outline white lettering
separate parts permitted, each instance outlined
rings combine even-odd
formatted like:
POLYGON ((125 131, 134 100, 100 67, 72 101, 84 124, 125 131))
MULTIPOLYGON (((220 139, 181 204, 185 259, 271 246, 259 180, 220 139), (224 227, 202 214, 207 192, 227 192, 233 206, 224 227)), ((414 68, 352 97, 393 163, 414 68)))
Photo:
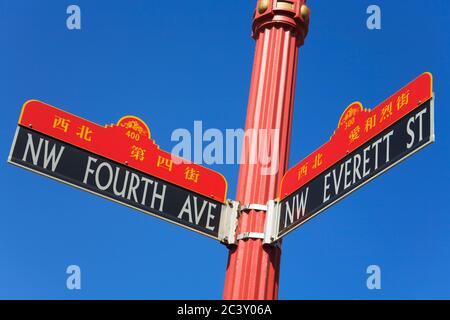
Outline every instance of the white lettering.
POLYGON ((127 170, 125 171, 125 175, 123 184, 122 189, 120 192, 117 189, 117 183, 119 179, 120 168, 118 167, 116 167, 115 177, 114 178, 113 191, 116 196, 125 197, 126 189, 127 183, 128 185, 129 171, 127 170))
POLYGON ((379 144, 384 140, 381 138, 379 139, 372 144, 372 148, 376 149, 375 150, 375 165, 374 170, 377 170, 378 168, 378 159, 379 155, 378 148, 379 144))
POLYGON ((340 168, 339 175, 338 179, 336 179, 336 170, 333 170, 333 174, 334 186, 335 193, 338 194, 340 187, 340 183, 342 175, 343 170, 344 168, 344 164, 341 164, 340 168))
POLYGON ((416 115, 416 119, 419 119, 419 141, 420 143, 423 139, 423 118, 422 118, 425 113, 427 113, 427 110, 425 109, 420 112, 420 113, 416 115))
POLYGON ((356 183, 356 176, 358 176, 358 180, 361 180, 361 174, 359 170, 361 163, 361 155, 357 154, 355 154, 353 161, 353 184, 356 183))
POLYGON ((106 162, 102 162, 98 167, 96 171, 95 177, 95 181, 98 188, 103 191, 107 190, 111 185, 113 181, 113 170, 110 164, 106 162), (108 181, 105 185, 101 185, 100 180, 100 174, 101 170, 104 166, 105 167, 108 169, 108 181))
POLYGON ((163 208, 166 190, 167 186, 163 184, 162 187, 162 193, 157 193, 158 186, 158 182, 155 182, 152 196, 151 207, 154 208, 155 208, 155 200, 158 199, 160 200, 160 205, 158 210, 162 212, 163 212, 163 208))
POLYGON ((89 175, 94 173, 95 172, 94 170, 90 168, 92 162, 95 163, 99 160, 89 156, 88 159, 87 167, 86 169, 84 178, 83 183, 86 184, 87 184, 87 180, 89 175))
POLYGON ((365 166, 369 163, 370 159, 370 158, 367 157, 367 152, 370 151, 371 146, 369 146, 365 148, 363 152, 363 177, 365 177, 370 174, 371 171, 370 168, 367 170, 366 171, 367 166, 365 166))
POLYGON ((344 189, 346 189, 350 187, 351 185, 351 181, 348 180, 351 174, 350 166, 352 161, 352 159, 351 158, 346 161, 345 162, 345 170, 344 185, 344 189))
POLYGON ((410 137, 411 141, 407 143, 407 148, 410 149, 414 144, 415 138, 415 134, 414 130, 411 129, 411 125, 413 125, 415 120, 413 115, 408 121, 407 126, 407 133, 410 137))
POLYGON ((330 183, 329 185, 328 180, 331 176, 331 173, 329 173, 325 175, 324 182, 324 190, 323 199, 323 203, 327 202, 330 198, 330 195, 327 195, 327 191, 330 187, 330 183))
POLYGON ((141 179, 144 183, 144 188, 142 200, 141 204, 145 206, 147 193, 148 188, 148 184, 153 184, 153 181, 144 177, 141 178, 141 179))
POLYGON ((179 219, 183 219, 183 214, 186 213, 188 214, 189 222, 192 223, 193 223, 192 217, 191 204, 190 200, 190 196, 188 196, 178 216, 179 219))
POLYGON ((133 195, 133 200, 136 202, 138 202, 136 191, 138 188, 140 184, 140 180, 138 175, 134 173, 132 173, 131 176, 130 185, 129 187, 127 199, 130 200, 131 200, 131 195, 133 195))
POLYGON ((387 164, 390 160, 390 137, 393 136, 394 132, 393 129, 392 131, 385 135, 383 139, 384 140, 386 141, 386 162, 387 164))
POLYGON ((306 209, 306 205, 309 191, 309 186, 304 194, 302 191, 301 195, 297 193, 292 200, 292 211, 288 201, 286 204, 285 226, 286 228, 288 225, 288 218, 290 219, 289 224, 292 224, 294 221, 294 212, 295 214, 296 221, 300 219, 300 214, 303 218, 304 217, 306 209))

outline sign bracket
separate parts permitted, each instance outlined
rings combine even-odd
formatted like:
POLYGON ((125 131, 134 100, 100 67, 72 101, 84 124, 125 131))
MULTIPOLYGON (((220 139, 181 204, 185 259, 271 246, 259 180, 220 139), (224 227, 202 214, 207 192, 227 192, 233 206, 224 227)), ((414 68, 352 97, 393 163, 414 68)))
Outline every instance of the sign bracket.
POLYGON ((266 213, 268 209, 267 205, 257 204, 248 204, 240 207, 240 211, 248 211, 252 210, 259 211, 266 211, 266 213))
POLYGON ((272 244, 278 240, 278 236, 279 220, 281 205, 277 200, 269 200, 267 206, 267 211, 265 225, 265 230, 264 235, 263 244, 272 244))
POLYGON ((228 200, 227 205, 223 207, 222 212, 223 218, 220 223, 219 234, 219 240, 224 244, 229 245, 233 245, 237 244, 237 241, 251 239, 258 239, 263 240, 263 244, 273 245, 276 246, 280 244, 276 241, 279 240, 278 234, 279 218, 281 206, 279 200, 270 200, 266 205, 256 204, 240 205, 240 203, 236 201, 228 200), (266 220, 264 228, 264 232, 244 232, 236 235, 237 221, 238 215, 243 211, 250 211, 249 210, 266 211, 266 220))
POLYGON ((253 232, 245 232, 240 234, 239 234, 236 239, 237 241, 241 240, 254 239, 259 239, 263 240, 265 237, 265 233, 253 232))
POLYGON ((228 200, 222 207, 222 211, 220 223, 219 228, 219 241, 226 245, 236 244, 236 236, 237 222, 240 205, 241 204, 237 201, 232 200, 228 200))

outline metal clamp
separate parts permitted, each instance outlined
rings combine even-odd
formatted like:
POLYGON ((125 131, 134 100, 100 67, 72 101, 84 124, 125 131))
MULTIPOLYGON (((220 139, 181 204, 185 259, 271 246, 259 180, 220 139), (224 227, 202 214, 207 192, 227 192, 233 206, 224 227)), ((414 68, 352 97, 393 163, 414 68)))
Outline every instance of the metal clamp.
POLYGON ((226 204, 222 206, 222 211, 220 223, 219 228, 219 240, 224 244, 228 245, 232 244, 236 244, 236 234, 238 214, 240 203, 232 200, 228 200, 226 204))
POLYGON ((263 240, 265 236, 264 233, 252 232, 246 232, 239 234, 236 239, 238 240, 237 241, 241 240, 254 239, 259 239, 263 240))
POLYGON ((275 200, 268 201, 267 205, 255 204, 249 204, 241 206, 239 202, 231 200, 228 200, 226 205, 222 206, 222 211, 219 229, 219 239, 223 244, 230 245, 235 245, 237 241, 251 239, 258 239, 263 240, 263 244, 275 246, 280 246, 278 233, 280 210, 280 203, 275 200), (266 219, 264 228, 264 232, 244 232, 238 235, 236 233, 238 218, 239 213, 243 211, 250 211, 248 210, 265 211, 266 213, 266 219))
POLYGON ((278 235, 279 222, 280 210, 280 203, 275 200, 269 200, 267 207, 268 208, 266 216, 264 232, 264 239, 263 244, 270 244, 277 245, 278 235))
POLYGON ((267 205, 255 204, 248 204, 240 207, 240 211, 248 211, 252 210, 259 211, 266 211, 266 213, 268 208, 267 205))

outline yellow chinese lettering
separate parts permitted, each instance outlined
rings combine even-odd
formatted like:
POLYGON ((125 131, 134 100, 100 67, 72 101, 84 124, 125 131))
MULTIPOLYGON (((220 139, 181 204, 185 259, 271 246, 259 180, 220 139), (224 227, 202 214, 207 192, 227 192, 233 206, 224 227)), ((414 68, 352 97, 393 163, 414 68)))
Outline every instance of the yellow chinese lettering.
POLYGON ((188 166, 185 170, 185 179, 197 183, 200 175, 200 172, 197 170, 193 168, 189 167, 188 166))
POLYGON ((298 179, 299 181, 302 177, 307 175, 308 171, 308 163, 305 164, 299 169, 298 174, 298 179))
POLYGON ((376 120, 377 116, 376 114, 371 117, 367 119, 366 118, 365 127, 365 132, 367 132, 374 128, 376 125, 376 120))
POLYGON ((70 120, 62 118, 63 117, 55 116, 53 123, 53 128, 59 129, 65 132, 65 134, 68 130, 70 124, 70 120))
POLYGON ((142 148, 138 147, 134 145, 133 144, 131 152, 130 157, 140 161, 143 161, 145 158, 145 154, 146 150, 142 148))
POLYGON ((173 160, 160 156, 158 156, 157 163, 157 167, 161 167, 167 169, 170 173, 172 170, 173 160))
POLYGON ((323 161, 323 154, 321 153, 319 153, 315 156, 313 168, 315 169, 322 165, 323 161))
POLYGON ((397 110, 399 110, 401 109, 409 103, 409 99, 410 91, 408 90, 400 95, 397 99, 397 110))
POLYGON ((349 137, 349 143, 351 143, 355 141, 360 138, 360 133, 361 129, 359 125, 356 127, 350 132, 349 137))
POLYGON ((77 129, 79 129, 79 131, 75 134, 80 137, 79 138, 89 142, 93 141, 91 136, 93 132, 90 128, 84 125, 83 125, 77 129))
POLYGON ((389 118, 392 114, 392 102, 390 102, 390 103, 383 107, 383 109, 381 111, 380 123, 384 121, 389 118))

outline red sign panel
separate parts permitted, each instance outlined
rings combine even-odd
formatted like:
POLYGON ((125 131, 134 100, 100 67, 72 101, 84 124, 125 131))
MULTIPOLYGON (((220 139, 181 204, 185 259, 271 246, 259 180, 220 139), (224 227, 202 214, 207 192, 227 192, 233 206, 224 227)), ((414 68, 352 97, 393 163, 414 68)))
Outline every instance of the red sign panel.
POLYGON ((431 73, 424 73, 372 110, 364 109, 360 102, 355 102, 348 106, 343 113, 338 123, 338 127, 328 142, 307 157, 288 171, 283 178, 279 195, 279 199, 284 199, 326 170, 350 153, 368 141, 412 111, 427 101, 432 98, 432 77, 431 73))
POLYGON ((19 125, 30 128, 41 133, 104 157, 179 186, 220 202, 226 201, 227 184, 225 178, 219 173, 176 156, 170 153, 160 150, 158 145, 152 140, 149 128, 141 119, 133 116, 126 116, 119 120, 117 124, 101 126, 39 101, 31 99, 24 104, 19 121, 19 125))

